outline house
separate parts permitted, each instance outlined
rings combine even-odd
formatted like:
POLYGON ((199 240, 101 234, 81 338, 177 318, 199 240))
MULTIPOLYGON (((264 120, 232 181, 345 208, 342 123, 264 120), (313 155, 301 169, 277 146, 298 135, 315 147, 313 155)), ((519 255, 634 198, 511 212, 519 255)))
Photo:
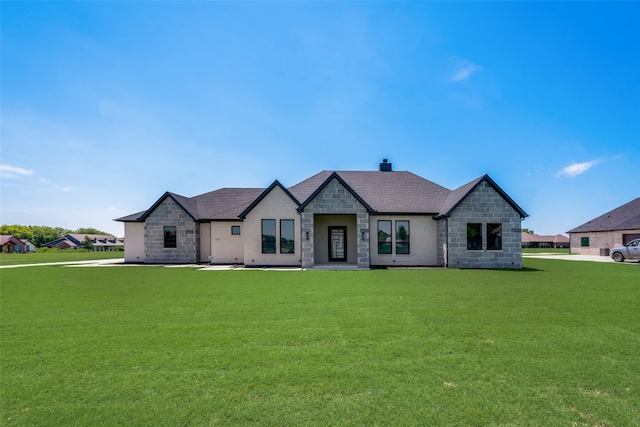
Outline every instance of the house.
POLYGON ((25 253, 25 244, 19 239, 12 235, 0 235, 0 253, 25 253))
POLYGON ((571 253, 595 255, 608 255, 608 251, 613 247, 625 244, 632 240, 640 237, 640 197, 623 205, 569 231, 570 239, 570 249, 571 253))
POLYGON ((67 234, 53 241, 45 243, 43 246, 51 248, 68 249, 74 249, 83 248, 87 238, 91 241, 94 251, 112 251, 124 247, 124 238, 117 238, 111 235, 83 234, 67 234))
POLYGON ((565 236, 560 234, 554 235, 539 235, 530 233, 522 232, 522 248, 569 248, 569 238, 565 236))
POLYGON ((405 266, 445 266, 461 268, 522 268, 521 220, 528 215, 486 174, 453 191, 407 171, 393 171, 392 164, 385 159, 377 171, 322 171, 291 187, 286 187, 276 180, 267 188, 224 188, 193 197, 167 192, 146 210, 116 220, 125 224, 125 262, 154 263, 186 263, 243 264, 248 267, 269 266, 298 266, 306 268, 324 265, 334 266, 343 265, 361 268, 405 266))

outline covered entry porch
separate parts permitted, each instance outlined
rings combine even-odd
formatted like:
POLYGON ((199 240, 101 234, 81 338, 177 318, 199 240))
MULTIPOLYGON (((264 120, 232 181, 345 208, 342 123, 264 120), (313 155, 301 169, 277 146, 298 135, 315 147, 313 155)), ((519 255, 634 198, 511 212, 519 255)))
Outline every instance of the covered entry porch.
POLYGON ((334 263, 357 265, 357 224, 356 215, 329 215, 315 214, 314 219, 314 265, 334 263))
POLYGON ((303 219, 302 242, 302 266, 306 268, 314 267, 332 269, 345 269, 366 268, 370 267, 369 252, 368 214, 303 214, 307 220, 303 219))

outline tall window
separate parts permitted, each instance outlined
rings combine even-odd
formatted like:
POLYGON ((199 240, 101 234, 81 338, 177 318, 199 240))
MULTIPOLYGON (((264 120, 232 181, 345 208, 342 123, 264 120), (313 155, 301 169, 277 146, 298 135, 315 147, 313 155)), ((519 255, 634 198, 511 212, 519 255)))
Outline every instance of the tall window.
POLYGON ((164 248, 176 248, 177 246, 177 230, 176 226, 165 226, 164 229, 164 248))
POLYGON ((276 253, 276 220, 272 219, 262 219, 262 253, 276 253))
POLYGON ((502 233, 501 224, 497 223, 488 223, 486 228, 487 242, 487 250, 502 250, 502 233))
POLYGON ((280 220, 280 253, 295 253, 294 232, 294 220, 280 220))
POLYGON ((396 254, 410 254, 410 249, 409 228, 409 221, 399 220, 396 223, 396 254))
POLYGON ((378 220, 378 254, 392 254, 392 221, 388 220, 378 220))
POLYGON ((467 250, 482 250, 482 224, 476 223, 467 223, 467 250))

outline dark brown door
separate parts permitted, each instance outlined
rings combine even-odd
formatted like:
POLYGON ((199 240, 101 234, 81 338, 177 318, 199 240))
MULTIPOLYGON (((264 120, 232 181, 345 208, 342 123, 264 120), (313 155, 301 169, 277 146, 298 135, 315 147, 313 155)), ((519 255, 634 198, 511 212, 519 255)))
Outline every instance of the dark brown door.
POLYGON ((347 262, 347 241, 346 226, 329 226, 329 261, 340 262, 347 262))

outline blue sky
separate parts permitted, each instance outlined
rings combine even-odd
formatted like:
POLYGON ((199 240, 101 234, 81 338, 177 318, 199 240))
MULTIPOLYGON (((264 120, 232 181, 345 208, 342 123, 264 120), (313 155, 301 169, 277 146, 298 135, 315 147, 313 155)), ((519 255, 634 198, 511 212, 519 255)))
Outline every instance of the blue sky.
POLYGON ((189 197, 223 187, 266 187, 276 179, 288 187, 322 170, 375 170, 382 158, 388 158, 397 170, 408 170, 453 190, 487 172, 530 216, 522 224, 540 234, 562 233, 640 196, 640 33, 637 29, 639 2, 11 2, 2 1, 1 78, 0 223, 70 227, 95 227, 123 236, 123 226, 112 219, 149 208, 166 190, 189 197))

